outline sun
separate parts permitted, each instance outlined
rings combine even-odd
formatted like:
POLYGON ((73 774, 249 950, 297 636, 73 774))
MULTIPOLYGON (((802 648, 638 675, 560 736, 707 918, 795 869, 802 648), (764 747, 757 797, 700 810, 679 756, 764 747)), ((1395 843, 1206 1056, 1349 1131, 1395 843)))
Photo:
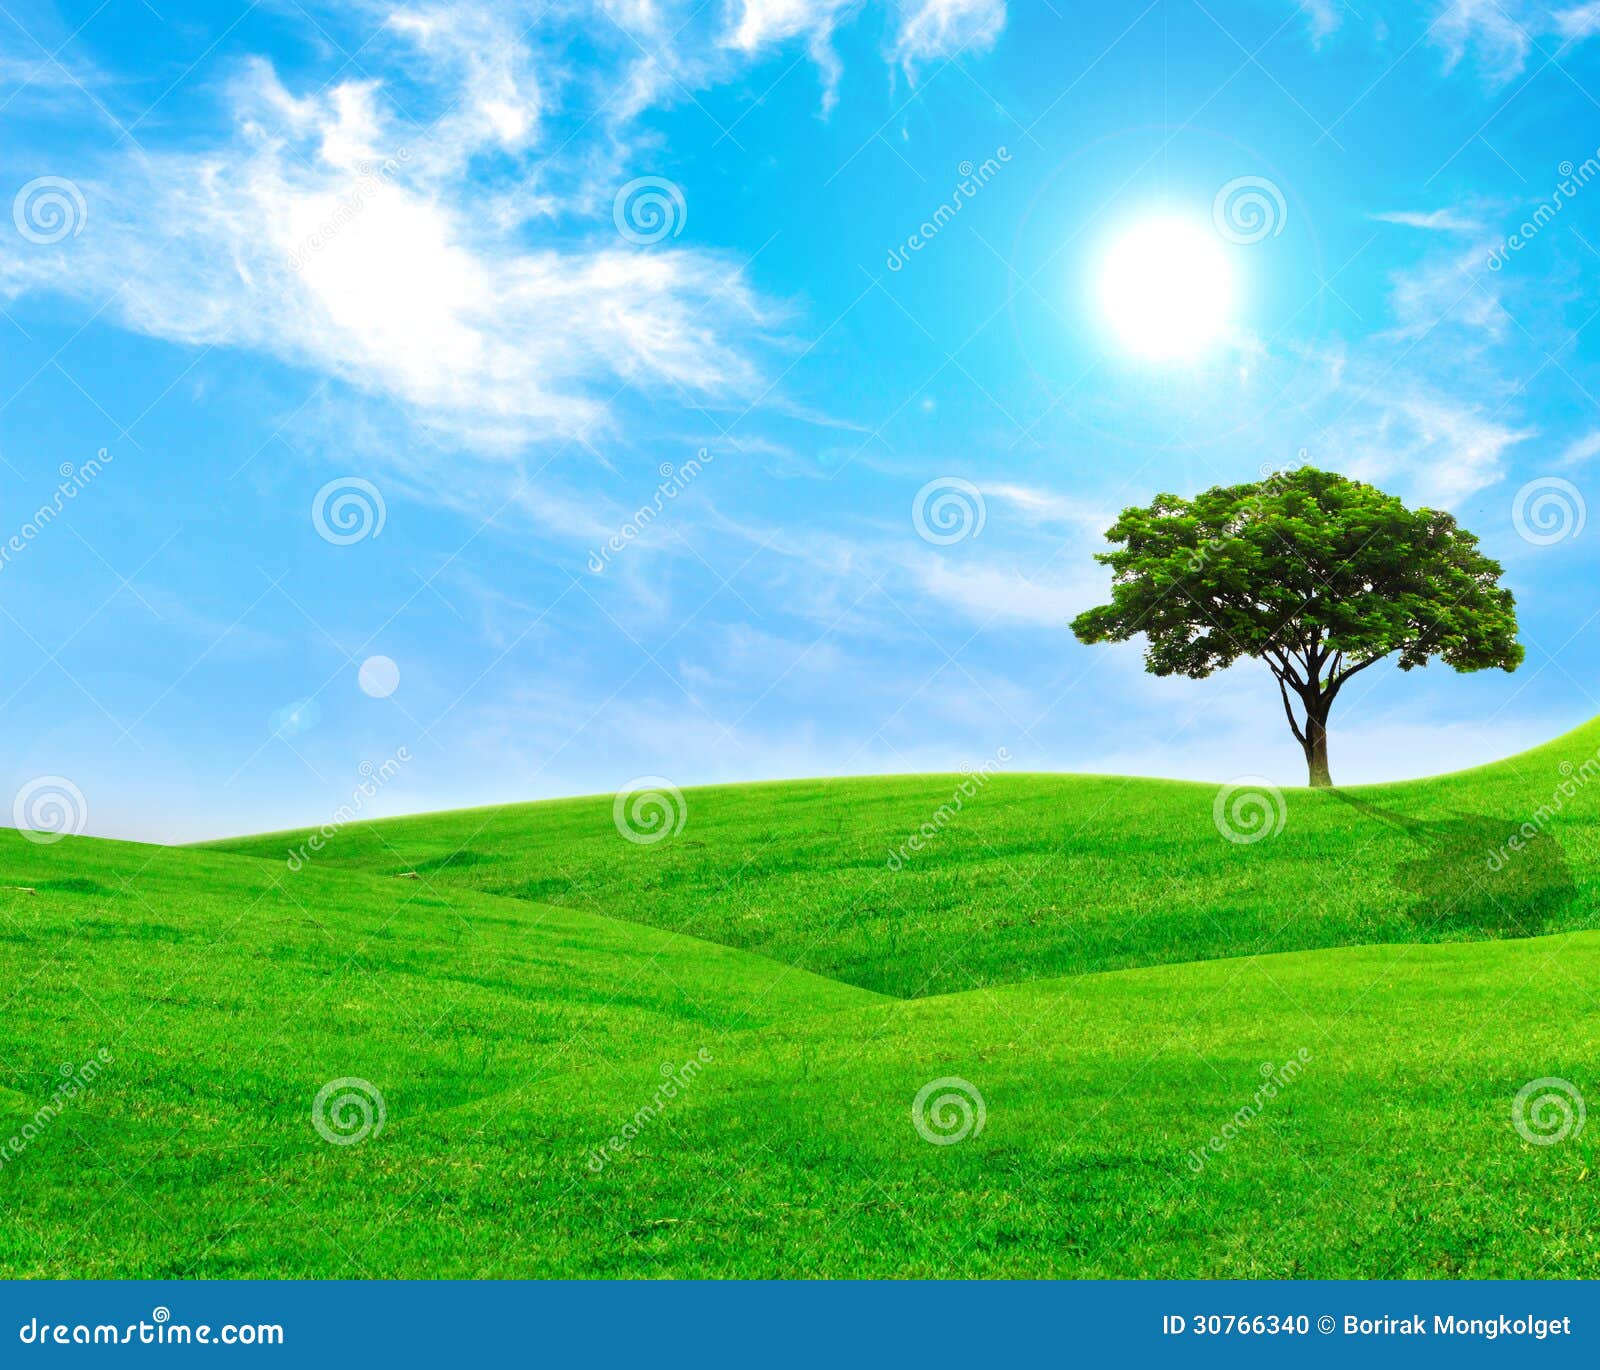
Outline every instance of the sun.
POLYGON ((1177 216, 1147 218, 1122 232, 1110 246, 1098 268, 1099 301, 1109 326, 1126 349, 1148 361, 1191 361, 1220 339, 1230 328, 1234 289, 1227 254, 1210 226, 1177 216))

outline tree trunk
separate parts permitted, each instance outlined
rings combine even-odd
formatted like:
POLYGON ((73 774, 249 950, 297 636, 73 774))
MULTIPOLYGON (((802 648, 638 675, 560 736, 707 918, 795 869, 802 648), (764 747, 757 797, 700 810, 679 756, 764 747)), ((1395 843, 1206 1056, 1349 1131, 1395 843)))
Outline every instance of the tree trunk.
POLYGON ((1321 714, 1308 710, 1306 723, 1304 748, 1309 770, 1309 786, 1314 787, 1330 787, 1332 783, 1328 760, 1326 713, 1325 708, 1321 714))

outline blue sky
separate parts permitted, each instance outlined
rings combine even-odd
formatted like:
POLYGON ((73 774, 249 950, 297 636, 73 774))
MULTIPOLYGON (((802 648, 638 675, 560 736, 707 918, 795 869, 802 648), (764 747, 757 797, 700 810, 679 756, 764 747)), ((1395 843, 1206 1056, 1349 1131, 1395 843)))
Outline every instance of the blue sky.
POLYGON ((0 235, 0 488, 11 552, 0 563, 5 795, 47 776, 72 782, 93 833, 167 841, 323 821, 375 765, 405 755, 367 810, 384 813, 613 790, 642 775, 688 784, 804 775, 952 770, 1006 753, 1008 768, 1303 780, 1266 668, 1249 662, 1203 683, 1144 676, 1138 646, 1080 647, 1065 624, 1106 590, 1092 555, 1117 508, 1309 460, 1455 512, 1507 566, 1529 657, 1516 674, 1369 671, 1339 702, 1332 761, 1342 782, 1428 773, 1509 753, 1598 713, 1594 541, 1585 503, 1600 454, 1600 223, 1600 5, 1478 0, 1422 5, 1170 0, 1094 7, 976 1, 566 0, 528 5, 152 4, 0 10, 0 169, 13 212, 0 235), (1233 291, 1210 345, 1175 360, 1142 357, 1116 334, 1101 290, 1107 256, 1143 224, 1180 218, 1213 233, 1233 291))

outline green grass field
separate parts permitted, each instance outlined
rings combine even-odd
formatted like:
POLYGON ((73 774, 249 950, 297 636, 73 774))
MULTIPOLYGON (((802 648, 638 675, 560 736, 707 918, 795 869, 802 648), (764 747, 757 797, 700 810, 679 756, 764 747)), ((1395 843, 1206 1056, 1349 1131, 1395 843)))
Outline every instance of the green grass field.
POLYGON ((1285 791, 1260 841, 1231 842, 1213 819, 1218 787, 1102 777, 994 775, 979 785, 951 775, 688 790, 681 831, 646 845, 619 836, 609 796, 349 825, 293 870, 304 832, 180 849, 0 835, 0 938, 7 948, 0 1072, 0 1274, 16 1277, 743 1276, 1596 1276, 1600 1267, 1591 1135, 1559 1110, 1594 1092, 1600 995, 1600 722, 1495 766, 1415 783, 1336 792, 1285 791), (371 1110, 315 1104, 327 1086, 371 1110), (1513 1124, 1518 1091, 1546 1078, 1537 1095, 1513 1124))

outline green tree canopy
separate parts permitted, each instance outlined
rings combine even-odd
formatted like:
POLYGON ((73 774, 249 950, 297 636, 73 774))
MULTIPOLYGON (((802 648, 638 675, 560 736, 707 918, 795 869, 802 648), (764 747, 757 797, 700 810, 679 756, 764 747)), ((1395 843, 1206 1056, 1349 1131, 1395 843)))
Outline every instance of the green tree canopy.
POLYGON ((1479 550, 1479 540, 1445 511, 1407 508, 1398 498, 1335 473, 1302 467, 1252 483, 1212 488, 1190 499, 1160 493, 1147 506, 1126 508, 1105 535, 1114 548, 1095 557, 1113 570, 1111 602, 1081 613, 1070 626, 1081 642, 1123 641, 1144 633, 1146 669, 1158 676, 1179 674, 1201 679, 1245 656, 1266 662, 1277 681, 1290 728, 1306 754, 1311 785, 1330 785, 1326 725, 1333 701, 1350 677, 1392 654, 1406 671, 1437 657, 1457 670, 1514 669, 1523 660, 1512 593, 1499 584, 1502 567, 1479 550))

